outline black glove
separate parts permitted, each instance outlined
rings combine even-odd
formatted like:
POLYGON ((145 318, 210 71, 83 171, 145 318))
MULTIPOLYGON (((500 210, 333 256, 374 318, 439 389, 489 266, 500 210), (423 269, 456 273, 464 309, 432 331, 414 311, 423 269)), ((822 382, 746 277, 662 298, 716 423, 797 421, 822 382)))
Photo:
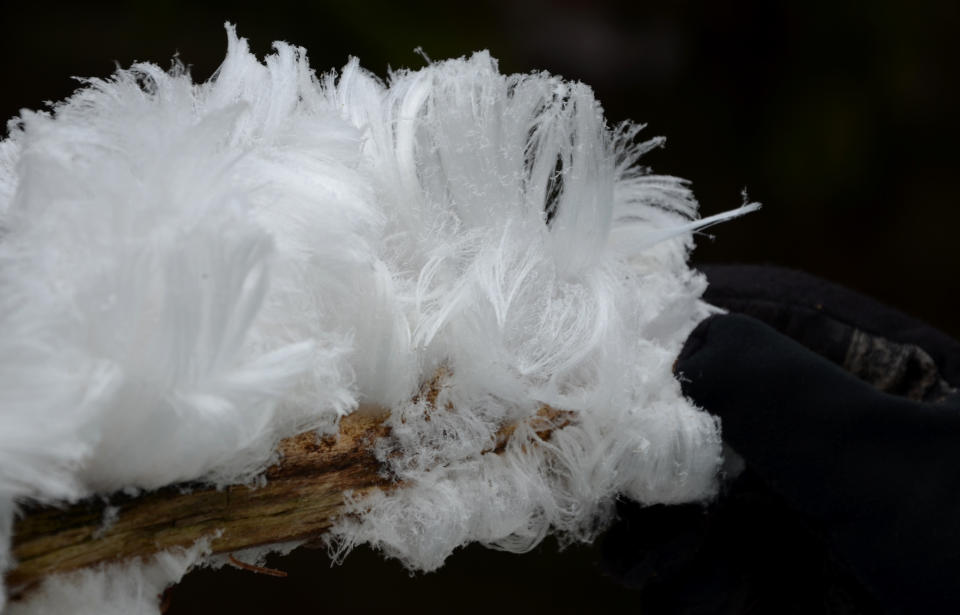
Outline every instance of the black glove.
POLYGON ((660 524, 659 544, 644 535, 671 511, 623 505, 622 518, 603 544, 609 570, 645 590, 660 612, 742 612, 907 613, 960 612, 960 394, 960 345, 942 333, 857 294, 801 273, 766 267, 716 267, 705 269, 711 284, 705 299, 734 313, 709 318, 691 334, 677 364, 686 393, 696 404, 721 417, 724 441, 744 459, 747 469, 705 513, 691 508, 660 524))

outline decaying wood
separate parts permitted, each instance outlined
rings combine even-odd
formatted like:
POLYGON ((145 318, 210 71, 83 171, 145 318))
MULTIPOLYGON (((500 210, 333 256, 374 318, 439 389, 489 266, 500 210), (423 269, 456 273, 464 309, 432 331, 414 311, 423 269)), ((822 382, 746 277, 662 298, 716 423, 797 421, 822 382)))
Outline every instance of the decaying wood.
POLYGON ((8 588, 27 587, 47 575, 134 557, 144 557, 172 547, 188 547, 204 536, 210 536, 213 553, 225 553, 260 545, 315 538, 327 530, 344 505, 344 492, 351 491, 360 495, 375 487, 392 488, 392 481, 380 475, 378 463, 370 449, 374 439, 385 434, 384 417, 357 412, 342 419, 339 439, 319 440, 313 431, 282 441, 283 462, 267 471, 265 485, 254 487, 234 486, 219 490, 207 487, 190 490, 186 485, 167 488, 136 497, 116 496, 110 502, 116 513, 112 524, 104 525, 107 506, 101 499, 82 502, 65 509, 45 508, 31 511, 15 525, 12 549, 19 565, 7 574, 8 588))
MULTIPOLYGON (((319 439, 314 432, 301 434, 281 442, 282 463, 267 470, 265 484, 255 487, 235 486, 219 490, 206 486, 175 486, 133 497, 120 494, 109 499, 109 505, 102 499, 92 499, 61 509, 48 507, 31 510, 15 524, 12 549, 18 564, 5 576, 8 589, 23 592, 49 574, 60 573, 136 557, 147 557, 165 549, 190 546, 203 537, 209 537, 213 553, 226 553, 266 544, 319 539, 344 509, 346 491, 360 496, 374 489, 398 489, 397 483, 384 473, 372 451, 374 440, 389 433, 384 412, 357 412, 341 419, 339 438, 319 439)), ((545 406, 529 423, 541 437, 547 437, 552 429, 563 427, 569 420, 569 414, 545 406)), ((516 428, 516 424, 503 426, 490 453, 500 453, 516 428)), ((437 383, 437 378, 420 393, 432 404, 436 399, 437 383)))

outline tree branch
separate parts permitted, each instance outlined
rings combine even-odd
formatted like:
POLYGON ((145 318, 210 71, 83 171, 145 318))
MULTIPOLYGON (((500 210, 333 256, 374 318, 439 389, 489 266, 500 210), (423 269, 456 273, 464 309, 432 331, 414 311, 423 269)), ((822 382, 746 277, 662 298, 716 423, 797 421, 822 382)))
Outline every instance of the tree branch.
MULTIPOLYGON (((11 548, 18 565, 7 573, 6 582, 12 593, 23 593, 45 576, 135 557, 146 557, 173 547, 188 547, 204 536, 211 537, 212 553, 227 553, 256 546, 302 540, 318 540, 344 509, 346 491, 361 496, 375 489, 393 489, 401 485, 386 476, 372 451, 373 442, 389 433, 385 413, 356 412, 341 419, 339 437, 319 439, 313 431, 281 441, 282 462, 265 472, 266 484, 257 487, 233 486, 219 490, 206 485, 177 485, 133 497, 120 494, 110 498, 109 504, 101 498, 92 498, 65 508, 39 507, 29 511, 16 524, 11 548)), ((541 438, 547 439, 554 429, 563 428, 570 420, 570 413, 544 406, 528 421, 541 438)), ((490 454, 500 453, 518 425, 511 423, 500 428, 490 454)), ((438 382, 445 374, 441 372, 420 394, 432 407, 436 400, 438 382)))
POLYGON ((172 486, 135 497, 118 495, 110 500, 112 523, 106 523, 108 505, 102 498, 89 499, 63 509, 48 507, 32 509, 16 523, 11 547, 18 564, 7 574, 6 581, 11 590, 26 589, 48 575, 134 557, 145 557, 173 547, 188 547, 203 536, 212 536, 211 547, 214 553, 225 553, 260 545, 317 538, 327 530, 343 507, 345 491, 361 495, 374 488, 391 489, 395 483, 381 475, 379 465, 370 448, 374 440, 388 432, 384 416, 355 413, 341 419, 339 438, 319 440, 315 432, 301 434, 281 442, 282 462, 266 471, 266 484, 257 487, 233 486, 220 490, 207 486, 192 489, 189 485, 172 486))

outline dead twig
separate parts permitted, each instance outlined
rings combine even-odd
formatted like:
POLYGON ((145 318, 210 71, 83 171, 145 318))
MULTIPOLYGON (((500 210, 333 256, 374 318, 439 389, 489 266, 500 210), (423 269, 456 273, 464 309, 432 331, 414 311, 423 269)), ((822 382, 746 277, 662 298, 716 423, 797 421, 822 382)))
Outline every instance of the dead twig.
MULTIPOLYGON (((344 510, 347 491, 359 498, 375 489, 389 490, 400 486, 386 474, 372 451, 375 440, 389 434, 386 410, 376 412, 369 409, 342 418, 337 438, 319 438, 313 431, 285 439, 280 445, 281 463, 267 470, 264 485, 253 487, 240 485, 218 490, 207 485, 177 485, 133 497, 119 494, 109 497, 111 524, 104 527, 103 520, 108 504, 100 496, 64 508, 38 507, 27 511, 15 524, 12 549, 17 565, 5 575, 7 586, 14 595, 26 591, 46 576, 136 557, 145 558, 163 550, 190 546, 203 537, 209 537, 212 553, 228 553, 257 546, 294 541, 317 542, 344 510)), ((542 439, 569 423, 571 414, 544 406, 529 422, 542 439)), ((514 424, 502 426, 489 453, 501 453, 518 426, 514 424)), ((431 404, 435 403, 445 370, 425 386, 419 395, 431 404)), ((286 573, 247 564, 229 556, 233 564, 258 573, 282 576, 286 573)))

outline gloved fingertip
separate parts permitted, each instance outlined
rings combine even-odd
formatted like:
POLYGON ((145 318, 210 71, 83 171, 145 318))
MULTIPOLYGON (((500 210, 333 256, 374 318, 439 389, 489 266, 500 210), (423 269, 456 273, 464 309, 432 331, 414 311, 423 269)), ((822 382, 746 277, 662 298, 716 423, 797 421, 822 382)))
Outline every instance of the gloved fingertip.
POLYGON ((723 315, 716 314, 707 318, 700 322, 687 338, 681 351, 674 365, 674 371, 676 372, 679 365, 683 364, 693 357, 699 351, 703 348, 709 336, 711 327, 715 321, 723 315))

